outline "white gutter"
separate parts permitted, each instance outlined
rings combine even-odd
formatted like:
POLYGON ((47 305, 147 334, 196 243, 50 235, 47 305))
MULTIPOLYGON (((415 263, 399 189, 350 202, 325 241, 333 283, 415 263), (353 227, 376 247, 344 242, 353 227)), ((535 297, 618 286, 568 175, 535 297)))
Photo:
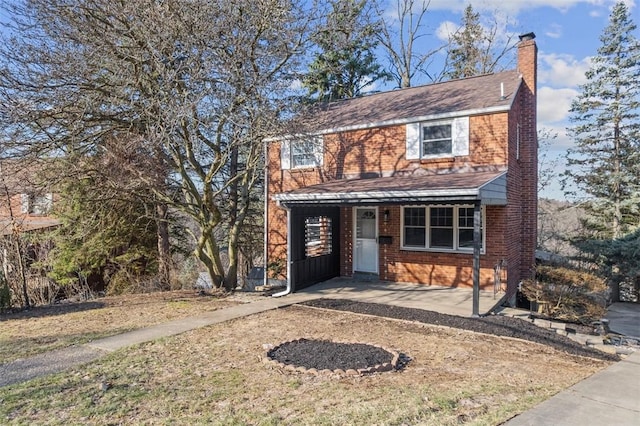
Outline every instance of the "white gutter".
POLYGON ((373 191, 345 193, 325 193, 303 194, 295 194, 281 193, 274 196, 274 199, 279 202, 304 201, 354 201, 376 199, 401 198, 417 198, 422 197, 426 198, 435 197, 477 197, 479 194, 479 188, 472 188, 470 189, 446 190, 410 191, 373 191))
POLYGON ((292 247, 291 230, 292 229, 291 222, 291 210, 289 207, 282 205, 281 207, 285 209, 287 213, 287 282, 286 289, 280 292, 273 294, 272 297, 279 297, 284 296, 290 294, 292 290, 291 281, 291 265, 292 261, 291 256, 292 247))

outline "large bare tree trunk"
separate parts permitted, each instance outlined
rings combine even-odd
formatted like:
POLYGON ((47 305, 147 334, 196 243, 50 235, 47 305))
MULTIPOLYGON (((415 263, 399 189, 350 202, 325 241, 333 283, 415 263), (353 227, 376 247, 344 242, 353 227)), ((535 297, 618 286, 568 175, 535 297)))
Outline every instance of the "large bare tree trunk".
POLYGON ((156 206, 157 243, 158 251, 158 273, 164 289, 169 289, 171 286, 171 281, 173 269, 173 264, 171 254, 169 238, 168 207, 166 203, 157 203, 156 206))

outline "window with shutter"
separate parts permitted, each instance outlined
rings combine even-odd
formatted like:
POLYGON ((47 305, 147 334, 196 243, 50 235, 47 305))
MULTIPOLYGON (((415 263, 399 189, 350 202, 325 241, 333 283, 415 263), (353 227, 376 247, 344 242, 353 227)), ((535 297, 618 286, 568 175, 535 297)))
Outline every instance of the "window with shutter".
POLYGON ((317 167, 323 165, 323 139, 320 137, 312 137, 314 138, 292 140, 283 142, 281 150, 281 165, 282 169, 292 169, 317 167))
POLYGON ((441 120, 429 122, 417 123, 410 123, 406 125, 406 159, 437 158, 469 155, 469 117, 460 117, 450 120, 441 120))

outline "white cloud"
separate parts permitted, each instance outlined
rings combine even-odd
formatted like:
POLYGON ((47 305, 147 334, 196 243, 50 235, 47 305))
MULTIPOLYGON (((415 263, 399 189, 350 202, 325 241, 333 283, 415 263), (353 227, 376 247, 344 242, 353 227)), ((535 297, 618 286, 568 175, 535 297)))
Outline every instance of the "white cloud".
POLYGON ((449 21, 442 21, 436 30, 435 34, 440 40, 444 41, 448 41, 451 37, 459 28, 459 24, 449 21))
POLYGON ((556 123, 564 122, 568 117, 572 100, 580 93, 577 90, 569 88, 556 89, 546 86, 538 88, 538 110, 537 110, 540 127, 552 127, 556 123))
POLYGON ((538 58, 539 60, 539 69, 538 76, 540 83, 546 84, 555 87, 575 87, 586 82, 585 72, 589 70, 591 63, 588 57, 581 60, 576 60, 573 56, 565 54, 545 53, 541 53, 538 58))
POLYGON ((567 128, 570 124, 568 123, 564 124, 552 124, 538 123, 538 131, 543 130, 551 136, 556 136, 554 137, 549 137, 550 143, 546 150, 553 156, 565 153, 567 149, 574 146, 573 140, 570 137, 567 132, 567 128))
POLYGON ((548 26, 550 27, 545 31, 545 35, 551 38, 557 39, 561 37, 563 32, 563 30, 562 26, 556 23, 552 23, 548 26))

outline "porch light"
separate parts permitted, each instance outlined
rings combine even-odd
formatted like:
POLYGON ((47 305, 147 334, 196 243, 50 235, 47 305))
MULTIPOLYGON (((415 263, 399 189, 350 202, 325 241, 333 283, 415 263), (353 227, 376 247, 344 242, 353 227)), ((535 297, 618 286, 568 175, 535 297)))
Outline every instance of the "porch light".
POLYGON ((386 209, 385 211, 384 209, 384 222, 388 222, 390 218, 390 210, 386 209))

